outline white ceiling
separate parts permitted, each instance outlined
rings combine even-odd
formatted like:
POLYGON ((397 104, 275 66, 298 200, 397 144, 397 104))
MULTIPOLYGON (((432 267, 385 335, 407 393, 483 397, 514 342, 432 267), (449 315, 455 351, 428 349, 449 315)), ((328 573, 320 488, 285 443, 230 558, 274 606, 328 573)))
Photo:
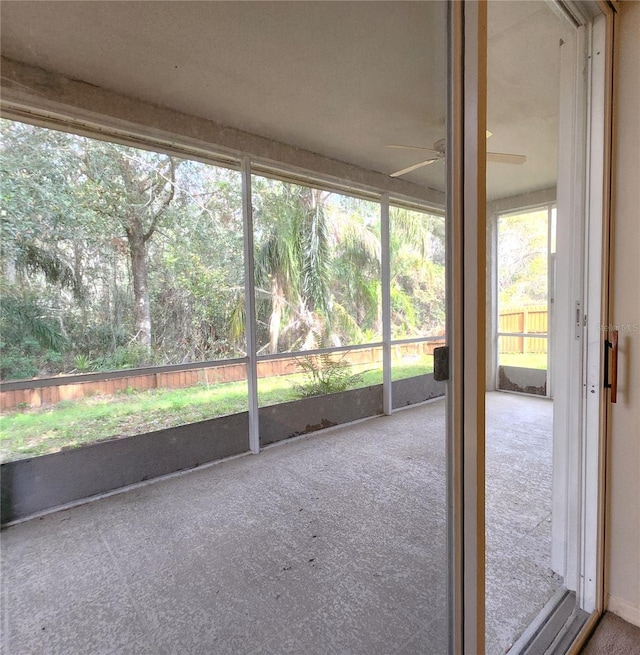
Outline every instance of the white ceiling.
MULTIPOLYGON (((445 44, 445 5, 440 2, 215 2, 2 1, 2 55, 113 91, 215 121, 387 174, 421 160, 421 152, 388 149, 387 144, 402 143, 429 147, 444 135, 446 83, 444 66, 445 44)), ((555 185, 558 88, 558 45, 563 29, 559 19, 541 2, 500 2, 490 4, 489 29, 489 128, 494 134, 487 144, 490 150, 525 154, 528 162, 522 166, 488 165, 489 197, 500 197, 555 185)), ((444 164, 439 162, 405 176, 409 180, 442 190, 444 182, 444 164)))

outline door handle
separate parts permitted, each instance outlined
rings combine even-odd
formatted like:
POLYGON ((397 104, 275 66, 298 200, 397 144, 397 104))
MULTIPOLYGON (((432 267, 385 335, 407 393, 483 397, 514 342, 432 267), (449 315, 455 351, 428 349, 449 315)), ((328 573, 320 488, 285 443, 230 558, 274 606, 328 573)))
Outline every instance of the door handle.
POLYGON ((604 387, 611 389, 610 399, 612 403, 617 403, 617 380, 618 358, 618 331, 614 330, 610 332, 610 340, 605 338, 604 347, 604 387), (611 365, 609 365, 609 351, 611 351, 611 365))

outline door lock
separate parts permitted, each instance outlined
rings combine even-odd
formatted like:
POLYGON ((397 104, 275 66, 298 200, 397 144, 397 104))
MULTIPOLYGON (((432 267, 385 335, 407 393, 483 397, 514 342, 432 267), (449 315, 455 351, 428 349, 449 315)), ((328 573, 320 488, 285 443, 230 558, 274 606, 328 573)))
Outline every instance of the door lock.
POLYGON ((435 347, 433 352, 434 358, 434 379, 437 381, 449 381, 449 346, 435 347))

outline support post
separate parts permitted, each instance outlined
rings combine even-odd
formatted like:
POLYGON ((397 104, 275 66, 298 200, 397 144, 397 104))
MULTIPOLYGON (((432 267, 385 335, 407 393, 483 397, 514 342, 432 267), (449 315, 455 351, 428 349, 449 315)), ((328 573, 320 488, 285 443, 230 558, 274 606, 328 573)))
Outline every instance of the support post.
POLYGON ((389 193, 384 193, 381 198, 381 291, 382 313, 383 347, 383 413, 390 416, 393 410, 392 387, 391 329, 390 274, 390 233, 389 210, 389 193))
POLYGON ((251 173, 251 164, 249 158, 243 158, 241 167, 242 179, 243 240, 244 244, 245 284, 245 330, 248 360, 247 365, 249 434, 249 445, 251 453, 256 454, 260 453, 258 400, 256 342, 255 327, 255 295, 253 223, 251 173))

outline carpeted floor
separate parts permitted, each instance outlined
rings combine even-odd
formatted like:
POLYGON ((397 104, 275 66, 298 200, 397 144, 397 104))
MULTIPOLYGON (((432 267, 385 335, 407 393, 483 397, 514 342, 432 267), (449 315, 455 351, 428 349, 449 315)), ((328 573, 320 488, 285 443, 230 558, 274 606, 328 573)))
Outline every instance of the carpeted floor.
POLYGON ((606 613, 600 622, 590 640, 582 651, 582 655, 640 655, 640 627, 634 626, 613 614, 606 613))

